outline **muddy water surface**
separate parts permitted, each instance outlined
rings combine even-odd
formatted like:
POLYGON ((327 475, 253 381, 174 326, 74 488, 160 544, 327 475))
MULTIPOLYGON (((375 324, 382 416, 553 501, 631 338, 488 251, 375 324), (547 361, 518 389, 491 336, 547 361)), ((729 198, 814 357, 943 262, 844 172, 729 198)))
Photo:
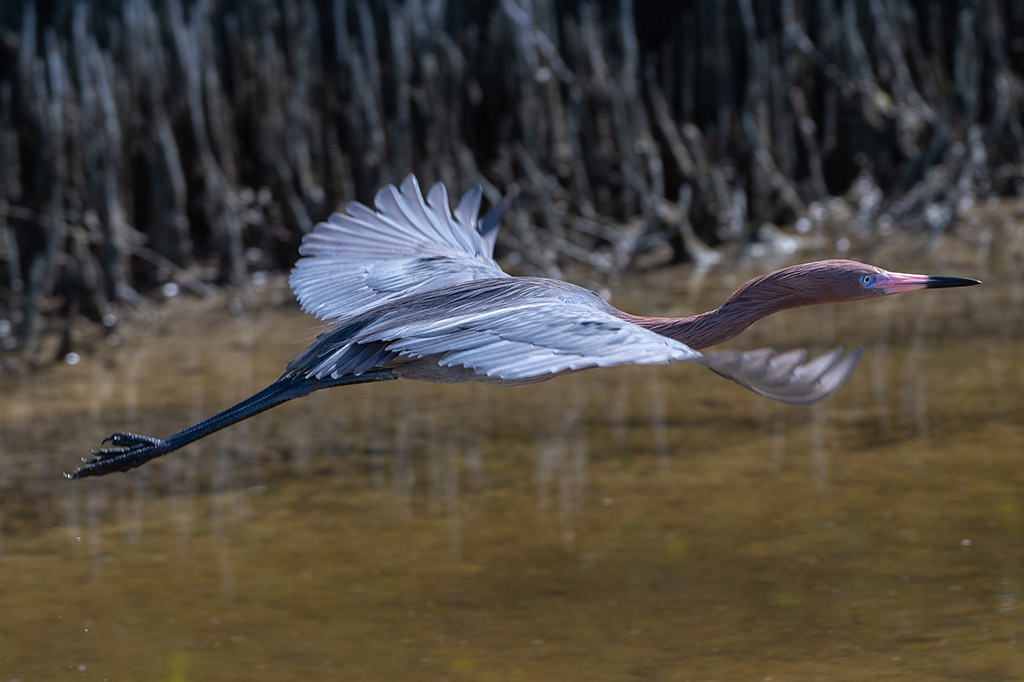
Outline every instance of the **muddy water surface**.
MULTIPOLYGON (((818 406, 796 408, 772 403, 694 366, 623 368, 587 372, 538 386, 514 389, 395 382, 327 391, 284 405, 126 475, 67 482, 60 474, 115 429, 165 436, 271 383, 312 332, 312 320, 290 305, 268 305, 236 318, 219 305, 180 301, 124 333, 120 345, 3 385, 0 402, 0 680, 707 680, 1024 679, 1024 297, 1020 250, 961 244, 919 258, 897 249, 871 259, 893 269, 980 277, 984 287, 914 293, 885 300, 792 311, 758 323, 730 347, 865 346, 862 364, 843 391, 818 406)), ((631 312, 668 315, 714 307, 755 268, 696 277, 683 268, 616 285, 615 304, 631 312)))

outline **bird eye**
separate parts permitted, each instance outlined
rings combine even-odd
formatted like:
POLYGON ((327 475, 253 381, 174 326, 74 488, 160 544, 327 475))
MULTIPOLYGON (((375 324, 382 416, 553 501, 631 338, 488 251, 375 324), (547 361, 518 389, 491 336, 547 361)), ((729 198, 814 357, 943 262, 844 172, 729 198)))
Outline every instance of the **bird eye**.
POLYGON ((864 274, 860 279, 861 284, 866 287, 870 285, 874 280, 874 276, 869 274, 864 274))

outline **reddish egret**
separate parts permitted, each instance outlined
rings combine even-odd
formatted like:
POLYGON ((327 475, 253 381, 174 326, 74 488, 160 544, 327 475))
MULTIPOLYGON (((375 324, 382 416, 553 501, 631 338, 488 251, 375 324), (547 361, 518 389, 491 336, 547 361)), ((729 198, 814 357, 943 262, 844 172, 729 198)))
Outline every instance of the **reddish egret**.
POLYGON ((304 238, 290 282, 303 308, 332 325, 287 366, 285 373, 267 388, 217 415, 164 439, 123 432, 113 434, 70 477, 76 478, 128 470, 281 403, 324 388, 404 378, 443 383, 474 381, 499 385, 531 384, 583 369, 629 364, 697 363, 760 394, 788 403, 810 403, 837 391, 851 373, 861 351, 844 355, 840 347, 807 363, 805 350, 776 354, 770 348, 748 352, 728 351, 704 355, 697 351, 732 339, 756 320, 785 309, 816 304, 858 300, 917 289, 974 285, 973 279, 891 273, 880 268, 848 260, 826 260, 789 267, 752 279, 714 310, 683 319, 638 317, 615 309, 592 291, 558 280, 506 275, 491 256, 505 201, 478 221, 481 188, 470 189, 452 212, 445 187, 436 183, 424 198, 414 176, 408 176, 399 188, 386 185, 375 196, 376 211, 360 203, 348 204, 347 214, 335 214, 304 238))

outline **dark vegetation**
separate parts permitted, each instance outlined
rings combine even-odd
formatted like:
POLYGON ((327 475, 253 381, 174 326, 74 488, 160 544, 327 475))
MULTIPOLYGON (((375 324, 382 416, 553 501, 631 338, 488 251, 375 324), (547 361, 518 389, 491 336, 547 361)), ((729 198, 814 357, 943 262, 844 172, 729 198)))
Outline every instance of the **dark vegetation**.
POLYGON ((220 282, 244 286, 251 271, 288 268, 304 231, 352 198, 370 202, 376 187, 416 171, 425 185, 442 179, 455 193, 482 182, 492 202, 515 183, 520 193, 498 246, 515 269, 549 272, 574 261, 609 272, 696 257, 709 245, 741 245, 756 239, 765 222, 820 231, 834 242, 852 236, 874 239, 895 228, 935 235, 952 228, 975 197, 1021 192, 1024 5, 1013 0, 794 0, 602 1, 506 0, 168 1, 0 0, 0 340, 11 357, 38 359, 42 335, 61 331, 68 351, 73 323, 83 316, 114 324, 122 310, 168 282, 202 294, 220 282))

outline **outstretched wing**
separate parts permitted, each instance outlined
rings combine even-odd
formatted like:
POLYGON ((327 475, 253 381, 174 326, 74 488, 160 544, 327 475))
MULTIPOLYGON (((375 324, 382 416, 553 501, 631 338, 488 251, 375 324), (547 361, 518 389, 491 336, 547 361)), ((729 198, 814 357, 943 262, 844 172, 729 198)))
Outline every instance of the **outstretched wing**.
POLYGON ((700 354, 685 345, 596 310, 575 310, 547 302, 518 305, 514 311, 497 310, 482 316, 468 315, 451 320, 451 324, 418 330, 388 344, 389 350, 419 357, 435 356, 440 367, 465 367, 480 375, 511 382, 516 382, 592 368, 634 364, 664 364, 695 359, 700 354))
POLYGON ((860 357, 863 349, 857 349, 845 355, 840 346, 806 363, 807 352, 801 349, 779 354, 768 348, 744 352, 732 350, 722 351, 702 356, 697 362, 717 373, 759 394, 783 402, 794 404, 807 404, 821 400, 838 390, 850 376, 860 357))
POLYGON ((291 273, 290 283, 303 309, 321 319, 328 320, 354 316, 400 297, 474 280, 507 277, 492 257, 497 225, 505 205, 477 222, 482 192, 479 186, 469 190, 452 212, 444 185, 435 183, 424 199, 415 176, 409 174, 398 188, 388 185, 379 190, 374 200, 376 211, 358 202, 349 203, 345 213, 335 213, 305 237, 299 251, 302 256, 291 273))
POLYGON ((321 335, 315 343, 289 365, 288 372, 322 377, 337 377, 401 359, 429 358, 438 368, 435 381, 465 381, 475 374, 501 381, 518 382, 581 369, 626 364, 651 364, 694 359, 701 355, 682 343, 634 325, 616 315, 616 311, 593 292, 556 280, 506 277, 467 283, 407 297, 361 316, 344 320, 337 328, 321 335))

